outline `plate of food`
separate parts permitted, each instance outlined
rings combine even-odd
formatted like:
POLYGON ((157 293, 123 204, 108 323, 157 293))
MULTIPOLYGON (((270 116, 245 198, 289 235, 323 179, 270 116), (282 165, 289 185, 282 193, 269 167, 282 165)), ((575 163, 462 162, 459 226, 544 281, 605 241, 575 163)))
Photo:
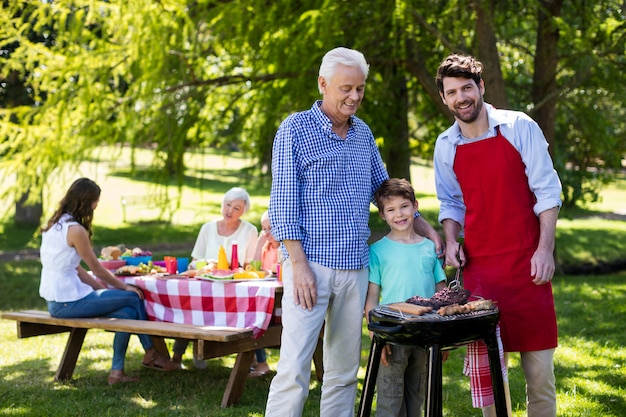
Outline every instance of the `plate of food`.
POLYGON ((196 271, 194 275, 191 271, 187 271, 186 275, 201 279, 204 279, 212 281, 229 282, 236 282, 256 280, 264 280, 273 279, 267 271, 258 271, 244 270, 240 268, 236 270, 221 270, 215 269, 211 270, 203 269, 196 271))
POLYGON ((141 271, 139 267, 140 266, 132 265, 125 265, 115 270, 115 274, 121 276, 131 276, 142 275, 141 271))
POLYGON ((217 279, 206 276, 196 276, 196 278, 216 282, 228 283, 245 282, 251 282, 274 281, 278 279, 276 277, 254 278, 225 278, 227 279, 221 278, 217 279))
POLYGON ((147 275, 158 274, 162 274, 166 273, 166 269, 162 267, 155 265, 149 260, 147 264, 141 263, 137 265, 125 265, 115 270, 115 275, 128 276, 147 275))

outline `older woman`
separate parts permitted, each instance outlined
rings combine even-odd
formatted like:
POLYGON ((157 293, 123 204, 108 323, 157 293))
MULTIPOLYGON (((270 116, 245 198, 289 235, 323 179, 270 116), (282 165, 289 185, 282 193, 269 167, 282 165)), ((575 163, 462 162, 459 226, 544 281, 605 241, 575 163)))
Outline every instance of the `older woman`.
MULTIPOLYGON (((201 228, 191 254, 194 262, 201 260, 217 260, 220 246, 224 247, 228 260, 232 260, 232 250, 233 244, 237 244, 238 261, 243 265, 250 263, 253 259, 257 240, 257 230, 255 226, 240 218, 250 209, 250 196, 244 188, 234 187, 224 194, 221 210, 222 218, 211 222, 205 223, 201 228)), ((177 339, 173 347, 173 361, 181 364, 183 355, 188 345, 188 340, 177 339)), ((194 358, 194 365, 200 369, 206 369, 206 362, 194 358)))
POLYGON ((223 198, 221 210, 222 219, 206 223, 201 228, 191 255, 194 260, 217 260, 220 246, 224 247, 228 260, 232 258, 232 246, 235 242, 238 246, 238 256, 241 263, 246 264, 253 260, 257 239, 257 230, 255 226, 240 218, 250 209, 250 197, 246 190, 239 187, 235 187, 226 192, 223 198))

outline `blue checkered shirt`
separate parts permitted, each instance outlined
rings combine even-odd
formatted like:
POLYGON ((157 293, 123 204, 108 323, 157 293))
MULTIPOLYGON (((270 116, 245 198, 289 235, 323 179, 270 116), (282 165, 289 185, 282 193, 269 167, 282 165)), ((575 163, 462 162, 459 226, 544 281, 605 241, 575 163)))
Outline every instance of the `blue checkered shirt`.
POLYGON ((310 110, 292 114, 282 122, 274 139, 272 161, 272 184, 269 206, 269 214, 272 233, 278 241, 299 240, 309 261, 334 269, 348 270, 361 269, 367 266, 369 253, 367 242, 370 232, 368 225, 370 204, 374 192, 388 176, 370 128, 356 116, 352 117, 346 140, 333 133, 331 121, 320 109, 321 101, 317 101, 310 110))

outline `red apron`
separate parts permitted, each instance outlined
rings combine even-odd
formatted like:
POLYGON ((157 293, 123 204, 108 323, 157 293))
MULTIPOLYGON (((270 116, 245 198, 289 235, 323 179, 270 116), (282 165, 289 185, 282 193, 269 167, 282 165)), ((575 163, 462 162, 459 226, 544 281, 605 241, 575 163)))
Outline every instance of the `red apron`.
POLYGON ((535 285, 530 274, 530 260, 537 247, 539 236, 539 220, 532 210, 536 200, 529 188, 524 164, 519 153, 508 140, 503 137, 497 128, 497 135, 491 138, 457 146, 454 167, 463 195, 466 208, 464 249, 467 260, 463 273, 463 284, 472 294, 496 301, 501 313, 500 325, 504 350, 508 352, 534 351, 555 348, 557 344, 557 324, 551 285, 535 285))

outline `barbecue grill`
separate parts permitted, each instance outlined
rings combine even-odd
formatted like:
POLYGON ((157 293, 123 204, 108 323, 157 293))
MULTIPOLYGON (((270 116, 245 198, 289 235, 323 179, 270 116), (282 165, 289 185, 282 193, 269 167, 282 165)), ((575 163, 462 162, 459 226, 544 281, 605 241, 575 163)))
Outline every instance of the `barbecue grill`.
POLYGON ((359 408, 359 417, 369 417, 382 350, 386 343, 419 347, 429 351, 429 372, 425 412, 426 417, 442 417, 441 392, 442 383, 441 358, 441 351, 454 348, 478 340, 483 340, 487 346, 497 415, 506 416, 507 412, 496 332, 496 328, 499 318, 499 311, 496 306, 490 310, 483 310, 445 316, 431 312, 419 316, 405 313, 387 305, 380 305, 370 311, 368 328, 374 333, 359 408))

